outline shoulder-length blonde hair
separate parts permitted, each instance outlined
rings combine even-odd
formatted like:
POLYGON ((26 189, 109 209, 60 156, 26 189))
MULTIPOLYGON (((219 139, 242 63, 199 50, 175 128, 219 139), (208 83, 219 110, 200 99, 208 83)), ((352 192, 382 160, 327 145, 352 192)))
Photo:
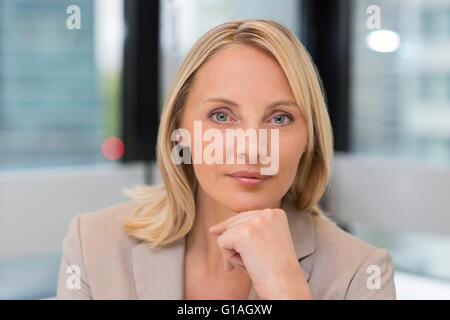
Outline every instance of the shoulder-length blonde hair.
POLYGON ((178 124, 197 69, 205 62, 222 49, 231 45, 240 44, 255 46, 271 54, 276 58, 286 75, 297 103, 307 124, 308 137, 306 154, 301 157, 295 179, 287 194, 292 194, 296 200, 297 209, 307 211, 313 214, 327 218, 317 204, 325 191, 331 171, 331 163, 333 156, 333 135, 325 100, 324 90, 316 67, 306 49, 291 31, 275 21, 263 19, 240 19, 218 25, 206 33, 195 43, 181 63, 164 104, 160 121, 157 143, 157 161, 163 181, 162 185, 150 186, 134 186, 134 190, 125 188, 124 193, 130 197, 141 202, 132 215, 123 219, 124 228, 136 238, 146 241, 152 246, 168 244, 186 235, 192 227, 195 216, 195 191, 197 182, 191 164, 175 165, 171 159, 171 152, 176 143, 170 138, 178 124))

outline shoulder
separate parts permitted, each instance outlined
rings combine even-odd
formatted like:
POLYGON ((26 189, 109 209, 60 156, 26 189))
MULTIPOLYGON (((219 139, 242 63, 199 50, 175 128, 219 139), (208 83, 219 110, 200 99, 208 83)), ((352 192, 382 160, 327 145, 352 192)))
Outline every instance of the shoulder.
POLYGON ((312 219, 314 228, 314 238, 316 245, 316 253, 330 257, 335 256, 337 260, 351 264, 357 263, 364 259, 371 253, 375 251, 377 247, 364 241, 344 230, 334 221, 329 218, 312 215, 312 219))
POLYGON ((58 279, 57 294, 57 299, 91 299, 95 297, 134 297, 134 293, 128 281, 132 273, 130 259, 130 250, 138 241, 127 234, 126 230, 122 226, 122 218, 131 214, 141 205, 137 200, 131 200, 96 210, 77 214, 70 221, 67 233, 62 243, 62 256, 58 279), (76 273, 79 285, 78 290, 68 286, 67 282, 72 276, 72 272, 76 273), (115 279, 115 285, 111 287, 111 279, 115 279))
POLYGON ((132 214, 142 204, 136 200, 130 200, 96 210, 80 213, 76 215, 70 220, 69 231, 76 229, 81 242, 86 245, 86 249, 89 246, 113 246, 119 244, 125 245, 129 244, 132 245, 137 241, 128 235, 126 231, 123 227, 122 219, 132 214))
POLYGON ((137 240, 130 236, 123 227, 122 219, 132 214, 142 204, 136 200, 130 200, 96 210, 79 213, 70 220, 68 231, 63 243, 63 249, 71 244, 77 244, 83 251, 84 255, 94 252, 102 252, 98 250, 128 249, 136 244, 137 240))
POLYGON ((329 287, 331 293, 334 287, 335 294, 339 294, 341 298, 350 299, 367 299, 371 298, 386 299, 395 299, 394 272, 391 254, 384 248, 380 248, 370 244, 360 239, 339 227, 337 223, 329 218, 312 215, 313 228, 314 232, 315 250, 313 254, 314 264, 314 268, 317 273, 321 275, 321 283, 329 287), (376 282, 371 284, 372 279, 376 282))

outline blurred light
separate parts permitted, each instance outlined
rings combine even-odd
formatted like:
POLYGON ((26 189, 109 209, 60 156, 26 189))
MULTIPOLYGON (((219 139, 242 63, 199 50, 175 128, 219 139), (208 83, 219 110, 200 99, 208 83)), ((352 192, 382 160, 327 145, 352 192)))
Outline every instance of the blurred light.
POLYGON ((105 157, 111 160, 115 160, 121 158, 124 152, 124 145, 121 139, 116 137, 110 137, 106 139, 105 139, 102 145, 102 152, 105 157))
POLYGON ((388 30, 378 30, 370 32, 367 36, 366 41, 367 46, 372 50, 379 52, 391 52, 395 51, 399 48, 400 44, 400 38, 398 34, 392 31, 388 30))

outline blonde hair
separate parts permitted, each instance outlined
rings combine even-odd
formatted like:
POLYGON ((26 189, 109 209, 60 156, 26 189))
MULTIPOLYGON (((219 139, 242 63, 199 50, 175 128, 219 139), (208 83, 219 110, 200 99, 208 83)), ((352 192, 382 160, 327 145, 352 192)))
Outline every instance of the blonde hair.
POLYGON ((297 208, 328 219, 319 207, 318 203, 326 188, 331 171, 331 163, 333 156, 333 138, 331 124, 327 110, 323 86, 316 67, 306 49, 291 31, 275 21, 263 19, 239 19, 218 25, 206 33, 195 43, 181 63, 164 104, 160 121, 157 143, 157 161, 163 181, 162 185, 150 186, 134 186, 134 190, 125 188, 123 192, 130 197, 141 202, 130 217, 124 217, 123 222, 125 229, 135 237, 146 241, 152 246, 168 244, 186 235, 192 227, 195 216, 195 200, 196 178, 191 164, 174 164, 171 158, 171 151, 177 142, 171 140, 171 134, 175 130, 183 112, 186 98, 192 86, 195 73, 200 66, 222 49, 231 45, 241 44, 255 46, 271 54, 276 58, 286 75, 297 103, 307 124, 308 135, 306 155, 302 155, 294 181, 287 194, 293 194, 297 208))

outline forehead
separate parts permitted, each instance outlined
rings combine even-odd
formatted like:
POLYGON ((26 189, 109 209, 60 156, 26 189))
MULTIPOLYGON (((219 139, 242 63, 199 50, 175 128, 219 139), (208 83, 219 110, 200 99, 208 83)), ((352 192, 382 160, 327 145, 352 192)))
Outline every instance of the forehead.
POLYGON ((234 46, 222 49, 206 62, 197 70, 194 88, 200 96, 216 94, 240 95, 244 94, 249 95, 254 94, 260 96, 268 95, 269 96, 278 95, 292 97, 291 89, 287 78, 283 70, 275 58, 271 54, 266 52, 261 49, 245 45, 234 45, 234 46))

